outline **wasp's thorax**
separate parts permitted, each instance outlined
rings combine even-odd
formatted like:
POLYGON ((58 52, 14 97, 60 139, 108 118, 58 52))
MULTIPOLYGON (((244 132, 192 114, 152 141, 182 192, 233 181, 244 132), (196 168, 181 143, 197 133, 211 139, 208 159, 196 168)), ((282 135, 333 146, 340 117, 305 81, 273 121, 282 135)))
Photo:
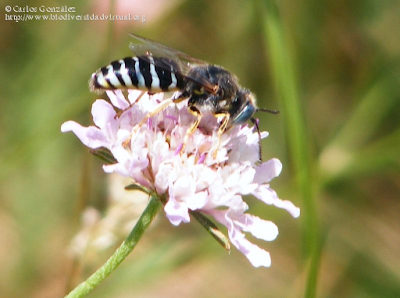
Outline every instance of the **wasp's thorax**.
POLYGON ((218 86, 216 91, 207 90, 202 86, 195 82, 187 82, 185 90, 182 95, 184 97, 189 97, 189 107, 194 107, 200 111, 210 111, 215 114, 229 114, 229 122, 228 126, 238 124, 242 124, 249 120, 256 111, 257 110, 255 97, 250 91, 241 87, 238 83, 237 77, 221 67, 214 65, 195 67, 190 74, 192 78, 207 78, 208 81, 218 86))

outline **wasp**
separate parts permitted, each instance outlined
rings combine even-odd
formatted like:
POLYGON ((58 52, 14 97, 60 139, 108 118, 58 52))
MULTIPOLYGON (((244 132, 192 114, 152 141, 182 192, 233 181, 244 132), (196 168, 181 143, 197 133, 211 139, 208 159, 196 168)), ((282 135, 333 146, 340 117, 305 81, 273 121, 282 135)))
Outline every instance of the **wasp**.
MULTIPOLYGON (((252 117, 256 111, 263 111, 275 114, 280 112, 275 110, 259 109, 256 104, 256 98, 249 90, 240 86, 237 77, 220 66, 214 65, 192 57, 187 54, 154 41, 130 33, 134 40, 129 47, 135 56, 113 61, 92 74, 89 84, 92 91, 99 92, 106 90, 127 89, 138 89, 152 94, 162 92, 179 91, 179 95, 163 102, 151 113, 144 118, 141 125, 149 118, 162 110, 171 103, 177 103, 188 99, 188 109, 197 118, 188 130, 184 142, 184 146, 189 136, 197 129, 204 113, 209 112, 221 119, 218 130, 219 137, 232 126, 243 124, 250 120, 255 124, 260 137, 258 122, 252 117)), ((261 157, 261 144, 260 146, 260 159, 261 157)))

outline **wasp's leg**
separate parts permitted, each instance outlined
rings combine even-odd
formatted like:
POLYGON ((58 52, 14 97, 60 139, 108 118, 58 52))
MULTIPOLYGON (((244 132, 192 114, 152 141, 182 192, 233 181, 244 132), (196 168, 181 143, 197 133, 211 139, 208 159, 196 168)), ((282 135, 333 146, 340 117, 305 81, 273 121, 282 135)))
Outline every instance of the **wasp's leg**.
POLYGON ((173 97, 173 101, 174 103, 178 103, 190 97, 190 94, 186 91, 182 92, 178 97, 174 98, 173 97))
POLYGON ((133 135, 140 129, 142 125, 146 123, 148 119, 152 117, 157 114, 163 110, 174 101, 173 100, 171 97, 170 99, 163 101, 153 110, 155 111, 150 112, 144 117, 140 123, 134 126, 130 135, 123 143, 123 147, 127 147, 130 142, 133 135))
POLYGON ((199 125, 202 118, 202 114, 201 113, 196 107, 192 106, 189 109, 190 112, 195 116, 196 116, 196 120, 195 121, 187 130, 183 143, 179 149, 180 152, 184 152, 187 142, 190 136, 192 135, 199 125))
POLYGON ((259 126, 259 122, 258 119, 252 118, 251 117, 251 122, 253 123, 256 128, 258 134, 259 142, 258 141, 259 149, 259 159, 258 163, 261 164, 262 162, 262 149, 261 140, 262 142, 261 134, 259 126))
POLYGON ((146 123, 148 119, 152 117, 162 111, 173 102, 173 99, 170 98, 170 99, 163 101, 154 109, 154 111, 148 113, 142 120, 138 125, 138 129, 139 128, 144 124, 146 123))
POLYGON ((230 114, 228 113, 218 113, 220 114, 215 114, 215 117, 220 118, 218 117, 223 117, 222 121, 218 130, 218 142, 216 150, 213 152, 213 156, 214 160, 217 156, 217 155, 220 145, 221 137, 222 135, 227 129, 230 117, 230 114))
POLYGON ((146 92, 141 92, 141 93, 133 103, 129 103, 129 106, 128 107, 124 109, 118 110, 115 116, 114 115, 114 119, 116 119, 120 117, 124 112, 128 110, 135 104, 139 102, 139 101, 143 96, 146 92))
POLYGON ((147 93, 147 94, 151 95, 150 94, 148 91, 145 91, 141 92, 141 93, 133 103, 130 103, 130 107, 131 106, 139 102, 139 101, 143 96, 143 95, 147 93))

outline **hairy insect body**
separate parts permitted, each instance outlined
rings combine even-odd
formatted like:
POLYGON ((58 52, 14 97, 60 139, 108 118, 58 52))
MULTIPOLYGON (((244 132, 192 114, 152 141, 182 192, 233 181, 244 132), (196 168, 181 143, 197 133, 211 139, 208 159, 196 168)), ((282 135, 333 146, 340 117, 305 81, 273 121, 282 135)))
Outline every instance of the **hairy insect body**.
MULTIPOLYGON (((154 41, 133 35, 136 43, 131 43, 130 48, 136 56, 113 61, 108 65, 101 68, 92 74, 89 85, 91 90, 97 92, 120 89, 137 89, 152 93, 174 91, 179 91, 180 95, 166 102, 160 104, 154 112, 142 120, 141 124, 145 123, 148 118, 159 112, 172 102, 176 103, 188 99, 188 110, 197 118, 188 131, 185 140, 189 137, 198 126, 204 113, 211 113, 221 119, 218 131, 219 136, 233 125, 245 124, 249 119, 255 124, 260 135, 257 122, 253 117, 254 113, 258 110, 255 97, 249 90, 241 87, 234 75, 220 66, 212 65, 154 41)), ((278 112, 265 109, 260 110, 274 113, 278 112)))
POLYGON ((155 93, 159 92, 176 91, 184 88, 184 79, 179 73, 179 69, 178 65, 169 59, 161 57, 160 58, 154 57, 139 56, 135 57, 127 57, 123 59, 114 61, 108 65, 101 68, 92 75, 90 82, 90 90, 97 91, 121 89, 136 89, 143 90, 155 93), (164 64, 166 67, 158 66, 154 62, 160 65, 164 64))

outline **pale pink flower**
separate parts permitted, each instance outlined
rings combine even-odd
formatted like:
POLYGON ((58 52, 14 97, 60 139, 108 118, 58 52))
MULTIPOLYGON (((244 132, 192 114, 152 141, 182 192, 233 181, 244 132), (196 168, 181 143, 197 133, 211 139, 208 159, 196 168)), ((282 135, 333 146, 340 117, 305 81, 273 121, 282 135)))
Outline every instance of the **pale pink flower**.
MULTIPOLYGON (((137 124, 163 100, 163 94, 144 95, 136 102, 142 92, 129 89, 127 100, 121 91, 107 92, 112 104, 100 99, 93 104, 92 113, 95 126, 84 127, 74 121, 66 121, 61 128, 62 132, 73 131, 86 146, 94 149, 102 147, 109 149, 117 162, 113 164, 103 166, 105 172, 118 174, 131 178, 134 182, 167 199, 164 208, 167 217, 173 225, 190 222, 190 211, 197 211, 213 217, 228 229, 228 235, 232 244, 244 254, 255 267, 270 266, 271 261, 269 253, 247 240, 244 233, 248 232, 257 238, 267 241, 273 241, 278 234, 278 228, 274 223, 246 213, 248 206, 242 196, 251 194, 264 203, 287 210, 294 218, 300 216, 300 210, 289 201, 279 199, 275 191, 270 188, 269 182, 281 173, 282 165, 278 159, 272 159, 259 164, 259 134, 247 125, 233 127, 222 135, 219 147, 217 134, 218 120, 212 115, 204 115, 198 129, 192 134, 183 150, 181 149, 187 130, 195 119, 188 111, 186 102, 171 105, 150 119, 139 128, 137 124), (122 112, 116 113, 115 108, 122 112), (133 128, 135 133, 131 136, 133 128)), ((262 132, 262 138, 267 137, 268 133, 262 132)))

